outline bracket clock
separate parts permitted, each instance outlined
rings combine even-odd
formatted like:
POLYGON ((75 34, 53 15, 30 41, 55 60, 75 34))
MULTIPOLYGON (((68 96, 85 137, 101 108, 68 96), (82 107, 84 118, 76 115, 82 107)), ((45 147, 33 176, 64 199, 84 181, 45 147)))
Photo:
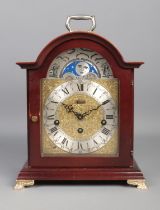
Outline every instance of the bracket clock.
POLYGON ((41 180, 60 181, 95 181, 120 180, 127 181, 128 184, 138 186, 136 187, 146 189, 145 180, 141 171, 137 165, 133 157, 134 91, 134 69, 141 66, 144 62, 125 62, 120 53, 111 42, 98 35, 93 32, 95 28, 95 18, 92 16, 72 16, 67 19, 66 26, 69 32, 60 36, 49 43, 41 52, 35 62, 19 62, 17 63, 21 68, 26 69, 27 77, 27 110, 28 144, 28 159, 17 178, 15 188, 20 189, 24 187, 33 185, 35 181, 41 180), (71 26, 71 20, 90 20, 92 24, 89 32, 81 31, 72 31, 71 26))

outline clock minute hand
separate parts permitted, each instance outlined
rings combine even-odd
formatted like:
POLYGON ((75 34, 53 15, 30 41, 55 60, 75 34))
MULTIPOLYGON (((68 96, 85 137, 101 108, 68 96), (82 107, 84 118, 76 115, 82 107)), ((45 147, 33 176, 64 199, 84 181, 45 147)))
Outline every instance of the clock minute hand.
POLYGON ((81 115, 84 117, 88 115, 93 111, 97 110, 103 105, 107 104, 110 100, 107 100, 105 101, 101 104, 99 105, 95 108, 91 109, 86 112, 85 112, 81 115))
POLYGON ((91 109, 86 112, 85 112, 82 114, 83 118, 91 113, 92 111, 97 110, 98 110, 98 108, 102 105, 100 105, 95 108, 91 109))

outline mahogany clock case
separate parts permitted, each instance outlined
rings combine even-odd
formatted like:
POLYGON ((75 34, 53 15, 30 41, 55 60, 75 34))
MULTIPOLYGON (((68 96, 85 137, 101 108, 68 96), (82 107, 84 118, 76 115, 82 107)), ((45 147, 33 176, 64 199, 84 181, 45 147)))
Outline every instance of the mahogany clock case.
POLYGON ((125 62, 122 57, 119 51, 107 40, 94 33, 86 32, 73 32, 62 35, 50 42, 41 52, 35 62, 16 62, 21 68, 26 69, 27 75, 27 109, 28 131, 28 158, 27 162, 19 174, 17 179, 21 180, 24 179, 31 180, 29 179, 38 180, 116 180, 139 179, 144 179, 142 173, 133 159, 133 147, 134 125, 134 69, 139 67, 144 62, 125 62), (113 72, 113 76, 119 80, 119 157, 91 157, 87 156, 81 157, 82 156, 59 157, 41 157, 40 140, 40 93, 40 82, 42 78, 46 78, 47 72, 50 65, 54 58, 61 53, 72 48, 88 48, 102 55, 108 62, 113 72))

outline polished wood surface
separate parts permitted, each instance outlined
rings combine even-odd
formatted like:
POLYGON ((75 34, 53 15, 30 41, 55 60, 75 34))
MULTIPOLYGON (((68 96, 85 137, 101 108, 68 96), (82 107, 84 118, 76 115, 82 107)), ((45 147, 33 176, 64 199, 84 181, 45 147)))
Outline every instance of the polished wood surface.
POLYGON ((101 168, 54 168, 48 168, 30 167, 27 162, 20 172, 17 179, 20 180, 30 180, 28 179, 35 180, 51 180, 56 181, 61 180, 72 181, 79 180, 77 181, 84 180, 95 180, 99 181, 106 180, 118 180, 139 179, 144 179, 143 175, 135 161, 134 162, 133 167, 127 167, 101 168))
MULTIPOLYGON (((73 32, 64 34, 60 36, 48 43, 48 45, 44 47, 42 51, 40 53, 35 62, 18 62, 16 63, 22 67, 20 68, 29 69, 36 69, 43 65, 46 61, 47 58, 51 57, 50 54, 51 52, 52 54, 54 49, 55 51, 53 52, 57 55, 64 51, 64 50, 60 50, 60 52, 57 51, 57 47, 58 47, 61 45, 63 45, 64 49, 66 50, 71 48, 71 46, 67 46, 67 43, 71 41, 75 40, 77 45, 79 40, 85 41, 90 41, 93 43, 97 43, 99 46, 97 46, 97 51, 98 53, 100 45, 104 47, 114 58, 122 68, 137 68, 145 62, 125 62, 120 52, 119 51, 111 42, 104 38, 94 33, 90 32, 83 32, 79 31, 81 32, 73 32)), ((87 48, 92 49, 92 45, 91 45, 87 48)), ((72 46, 73 47, 78 47, 76 46, 72 46)))

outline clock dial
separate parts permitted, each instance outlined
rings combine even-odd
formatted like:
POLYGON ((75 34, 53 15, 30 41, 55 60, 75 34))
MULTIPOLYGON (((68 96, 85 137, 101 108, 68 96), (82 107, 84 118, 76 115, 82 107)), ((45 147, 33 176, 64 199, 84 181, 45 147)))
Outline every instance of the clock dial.
POLYGON ((89 49, 81 48, 75 48, 66 51, 57 56, 52 62, 49 68, 47 75, 48 78, 63 78, 69 80, 77 78, 93 79, 98 78, 113 78, 112 71, 110 66, 106 59, 104 58, 98 53, 89 49))
POLYGON ((117 106, 112 97, 109 91, 99 84, 97 82, 86 80, 80 82, 79 80, 71 80, 57 86, 49 95, 44 104, 43 113, 43 123, 46 132, 50 140, 59 148, 67 152, 75 154, 87 154, 98 150, 108 143, 117 128, 117 106))

